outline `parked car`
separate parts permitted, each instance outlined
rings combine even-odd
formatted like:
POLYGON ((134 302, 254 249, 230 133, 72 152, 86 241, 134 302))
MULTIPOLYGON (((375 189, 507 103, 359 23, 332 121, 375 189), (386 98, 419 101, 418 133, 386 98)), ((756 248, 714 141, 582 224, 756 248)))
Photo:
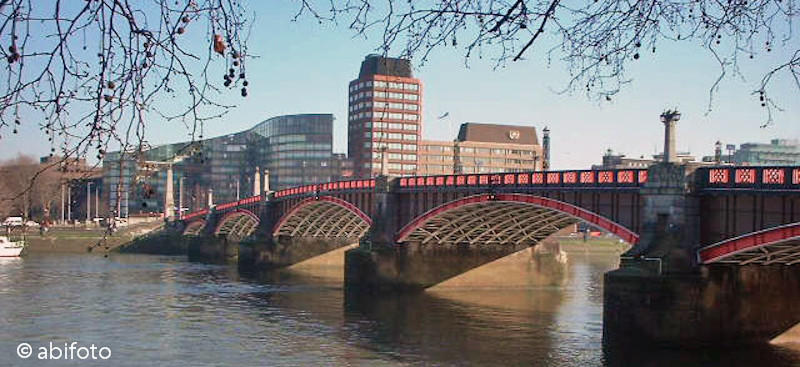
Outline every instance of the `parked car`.
POLYGON ((40 225, 40 224, 34 221, 28 220, 30 221, 25 222, 25 226, 28 227, 39 227, 40 225))
POLYGON ((13 217, 8 217, 3 221, 2 225, 8 227, 18 226, 22 226, 24 222, 22 217, 15 217, 11 216, 13 217))

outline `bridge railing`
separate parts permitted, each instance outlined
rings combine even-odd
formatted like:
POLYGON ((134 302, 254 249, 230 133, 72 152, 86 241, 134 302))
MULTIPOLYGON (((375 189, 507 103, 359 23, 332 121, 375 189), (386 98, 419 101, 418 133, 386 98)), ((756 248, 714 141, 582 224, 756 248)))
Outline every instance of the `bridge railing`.
POLYGON ((353 180, 341 181, 302 186, 281 190, 274 193, 274 197, 278 198, 295 195, 299 195, 311 193, 323 193, 350 190, 357 190, 370 189, 375 187, 375 179, 362 179, 360 180, 353 180))
POLYGON ((202 217, 208 214, 210 210, 206 208, 198 211, 186 214, 183 216, 183 220, 187 221, 198 217, 202 217))
POLYGON ((468 187, 472 186, 551 187, 638 187, 647 182, 648 178, 646 169, 621 169, 619 170, 586 170, 506 173, 469 174, 405 177, 399 179, 399 188, 404 189, 411 189, 421 187, 468 187))
POLYGON ((698 168, 695 172, 695 182, 696 188, 701 190, 730 189, 762 189, 791 190, 800 190, 800 167, 790 166, 718 166, 716 167, 708 167, 698 168))
MULTIPOLYGON (((648 181, 647 169, 620 169, 618 170, 588 170, 520 172, 516 173, 498 173, 422 176, 401 177, 396 184, 402 189, 415 189, 421 187, 478 187, 482 186, 523 187, 638 187, 648 181)), ((369 190, 375 187, 375 179, 359 179, 300 186, 276 191, 273 198, 281 198, 302 195, 327 193, 354 190, 369 190)), ((264 199, 260 194, 246 199, 215 205, 214 210, 222 211, 241 206, 255 203, 264 199)), ((184 220, 206 215, 209 209, 203 210, 185 215, 184 220)))

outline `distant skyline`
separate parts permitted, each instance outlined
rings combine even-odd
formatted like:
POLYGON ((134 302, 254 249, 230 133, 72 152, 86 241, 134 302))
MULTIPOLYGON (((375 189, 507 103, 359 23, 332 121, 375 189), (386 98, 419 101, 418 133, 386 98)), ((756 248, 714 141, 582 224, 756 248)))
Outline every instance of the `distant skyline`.
MULTIPOLYGON (((461 123, 476 122, 534 126, 541 137, 541 131, 546 125, 551 129, 552 169, 586 168, 599 163, 607 148, 632 157, 647 156, 661 152, 663 143, 663 127, 659 120, 660 113, 667 108, 678 108, 683 116, 677 127, 677 148, 700 157, 713 154, 714 142, 737 145, 748 142, 767 142, 774 138, 800 139, 800 93, 789 77, 777 79, 772 90, 783 111, 773 110, 773 123, 765 128, 759 127, 767 120, 756 96, 750 94, 766 68, 791 55, 786 51, 762 54, 754 60, 741 60, 740 69, 753 80, 728 75, 716 92, 709 112, 709 90, 719 74, 719 68, 710 52, 698 46, 662 43, 657 54, 644 53, 640 60, 629 64, 627 75, 633 81, 609 101, 588 100, 580 91, 564 95, 553 92, 565 88, 569 76, 562 63, 553 59, 548 66, 541 48, 528 55, 528 60, 513 62, 495 70, 492 61, 475 59, 465 68, 462 49, 440 49, 431 54, 423 66, 414 58, 414 75, 423 81, 423 138, 427 140, 453 140, 461 123)), ((280 115, 306 113, 332 113, 335 117, 334 152, 345 152, 347 144, 347 85, 357 77, 361 61, 379 45, 380 37, 358 38, 344 25, 321 24, 306 18, 291 22, 296 4, 268 5, 264 2, 252 2, 256 19, 248 47, 258 58, 248 61, 249 96, 243 99, 234 92, 221 95, 222 102, 238 104, 236 108, 223 118, 206 124, 204 137, 208 138, 248 129, 263 120, 280 115)), ((25 124, 17 136, 3 129, 0 144, 0 157, 7 160, 21 152, 39 157, 50 153, 47 138, 33 124, 25 124)), ((188 132, 182 123, 148 120, 148 141, 154 145, 188 140, 188 132)), ((223 74, 221 61, 215 67, 223 74)))

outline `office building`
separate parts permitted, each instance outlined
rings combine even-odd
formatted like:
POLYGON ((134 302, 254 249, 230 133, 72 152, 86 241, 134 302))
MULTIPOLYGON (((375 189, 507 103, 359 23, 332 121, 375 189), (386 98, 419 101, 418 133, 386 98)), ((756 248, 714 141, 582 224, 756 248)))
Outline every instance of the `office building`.
POLYGON ((420 80, 413 77, 409 60, 382 57, 378 55, 368 55, 362 63, 358 78, 350 82, 348 90, 349 97, 348 120, 348 154, 353 163, 354 174, 358 177, 372 177, 379 174, 382 154, 388 154, 389 173, 393 175, 412 175, 417 173, 417 152, 422 130, 422 84, 420 80))

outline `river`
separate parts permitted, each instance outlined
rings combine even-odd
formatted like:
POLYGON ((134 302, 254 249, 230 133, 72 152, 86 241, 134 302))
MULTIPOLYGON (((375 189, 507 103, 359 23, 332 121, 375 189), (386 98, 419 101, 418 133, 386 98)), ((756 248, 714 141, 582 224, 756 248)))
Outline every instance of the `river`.
POLYGON ((800 350, 774 346, 713 350, 706 349, 602 348, 602 273, 617 266, 617 254, 570 253, 566 260, 546 259, 533 262, 528 254, 515 263, 500 264, 497 269, 415 295, 360 298, 344 296, 340 266, 317 266, 267 273, 251 273, 238 270, 235 266, 194 263, 180 257, 119 254, 108 255, 33 254, 21 259, 4 259, 0 267, 0 366, 68 365, 159 366, 604 366, 800 366, 800 350), (80 360, 74 354, 72 360, 45 361, 37 358, 41 351, 74 343, 78 347, 105 347, 109 359, 80 360), (20 343, 30 344, 33 352, 26 360, 17 356, 20 343))

